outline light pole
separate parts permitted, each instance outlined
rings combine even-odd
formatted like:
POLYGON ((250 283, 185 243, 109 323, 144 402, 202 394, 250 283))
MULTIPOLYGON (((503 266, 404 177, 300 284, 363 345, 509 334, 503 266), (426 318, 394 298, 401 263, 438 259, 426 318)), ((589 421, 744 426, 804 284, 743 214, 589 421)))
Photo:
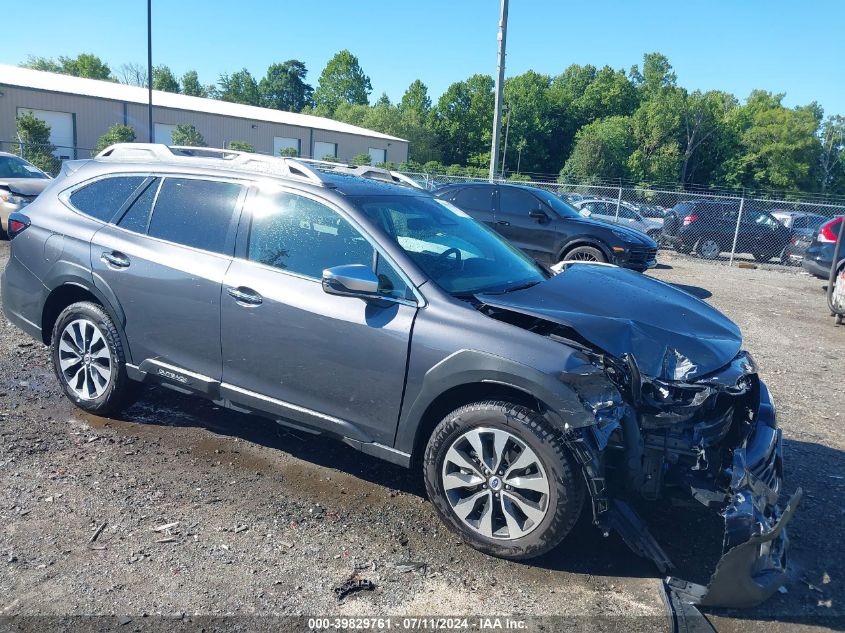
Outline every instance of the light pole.
POLYGON ((500 173, 500 177, 504 179, 505 172, 508 141, 510 122, 512 114, 512 109, 510 105, 506 104, 504 107, 504 113, 506 117, 506 125, 505 136, 500 173))
POLYGON ((499 153, 502 107, 502 98, 505 68, 505 59, 508 5, 508 0, 501 0, 501 8, 498 37, 498 59, 497 74, 495 82, 495 97, 492 144, 491 149, 489 172, 489 180, 494 180, 496 175, 496 169, 499 153))
POLYGON ((148 68, 148 111, 149 143, 154 142, 153 113, 152 95, 153 89, 152 45, 152 36, 151 32, 152 20, 151 18, 152 12, 151 6, 152 0, 147 0, 147 41, 148 49, 147 54, 148 68))

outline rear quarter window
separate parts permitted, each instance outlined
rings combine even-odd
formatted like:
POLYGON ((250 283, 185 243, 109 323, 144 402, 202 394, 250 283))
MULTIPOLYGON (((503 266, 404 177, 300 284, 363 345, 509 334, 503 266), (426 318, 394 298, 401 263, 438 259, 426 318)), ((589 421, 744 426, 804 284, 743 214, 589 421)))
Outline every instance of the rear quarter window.
POLYGON ((145 180, 144 176, 115 176, 101 179, 81 187, 70 194, 69 201, 73 207, 84 214, 101 221, 106 222, 112 219, 121 207, 145 180))

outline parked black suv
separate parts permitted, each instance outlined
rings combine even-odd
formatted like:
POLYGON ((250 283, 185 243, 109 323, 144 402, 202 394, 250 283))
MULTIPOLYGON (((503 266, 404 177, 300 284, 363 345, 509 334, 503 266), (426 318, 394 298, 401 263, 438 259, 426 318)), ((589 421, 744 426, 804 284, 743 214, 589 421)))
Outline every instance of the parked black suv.
POLYGON ((436 189, 434 195, 450 202, 477 220, 484 222, 532 257, 547 265, 554 265, 561 261, 583 261, 608 262, 641 272, 656 265, 657 242, 641 232, 624 227, 586 218, 576 209, 553 194, 542 189, 521 185, 481 183, 453 183, 436 189))
POLYGON ((790 230, 767 212, 747 206, 743 208, 741 223, 737 232, 737 220, 739 212, 739 202, 702 200, 678 203, 665 217, 660 241, 683 253, 695 252, 704 259, 715 259, 723 252, 730 252, 736 235, 736 253, 748 253, 761 263, 781 256, 790 236, 790 230))

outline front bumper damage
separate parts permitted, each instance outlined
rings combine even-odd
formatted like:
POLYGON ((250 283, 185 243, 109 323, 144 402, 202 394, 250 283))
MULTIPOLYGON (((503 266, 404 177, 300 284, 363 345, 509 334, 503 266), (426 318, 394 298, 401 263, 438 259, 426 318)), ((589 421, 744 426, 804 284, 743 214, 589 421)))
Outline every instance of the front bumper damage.
POLYGON ((635 553, 652 560, 664 576, 672 570, 672 562, 625 499, 633 491, 647 499, 688 495, 722 515, 725 527, 721 557, 707 586, 668 576, 665 585, 680 601, 696 605, 740 608, 756 606, 770 597, 786 581, 788 540, 785 528, 802 497, 800 488, 782 508, 780 502, 783 478, 782 435, 767 387, 758 378, 752 358, 742 352, 726 369, 692 383, 667 383, 640 376, 633 358, 605 360, 605 371, 613 380, 625 400, 618 404, 596 395, 589 371, 570 383, 596 413, 597 425, 567 431, 567 442, 582 467, 593 502, 593 521, 605 534, 615 530, 635 553))

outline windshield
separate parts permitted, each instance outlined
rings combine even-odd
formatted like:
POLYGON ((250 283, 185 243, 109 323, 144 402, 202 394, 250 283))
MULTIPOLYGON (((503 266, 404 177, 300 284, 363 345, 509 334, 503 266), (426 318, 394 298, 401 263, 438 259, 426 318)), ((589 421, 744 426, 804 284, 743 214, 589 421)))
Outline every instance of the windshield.
POLYGON ((571 217, 581 218, 582 216, 579 211, 567 202, 564 201, 556 195, 540 189, 531 189, 538 197, 555 211, 559 216, 564 218, 571 217))
POLYGON ((27 162, 15 156, 0 156, 0 178, 28 178, 45 179, 49 177, 40 170, 27 162))
POLYGON ((504 292, 538 283, 546 278, 545 273, 530 259, 482 224, 477 222, 448 202, 430 197, 400 195, 360 197, 353 199, 358 207, 384 230, 433 281, 446 291, 454 295, 466 295, 484 292, 504 292))

